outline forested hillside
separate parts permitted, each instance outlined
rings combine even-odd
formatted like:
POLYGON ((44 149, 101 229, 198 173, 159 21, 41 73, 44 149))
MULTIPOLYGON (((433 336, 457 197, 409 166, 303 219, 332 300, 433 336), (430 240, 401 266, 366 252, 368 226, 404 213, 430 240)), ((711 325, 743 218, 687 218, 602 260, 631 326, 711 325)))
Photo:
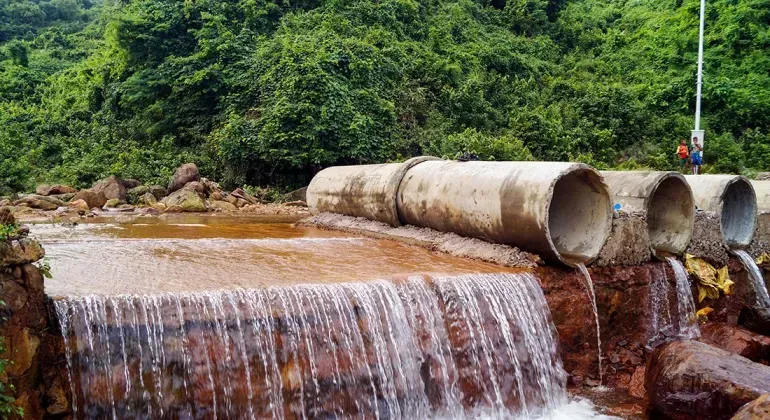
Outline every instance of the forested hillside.
MULTIPOLYGON (((422 154, 449 156, 471 150, 484 159, 580 160, 601 167, 673 169, 676 142, 689 136, 693 120, 699 0, 295 0, 0 0, 0 193, 29 189, 36 182, 53 181, 85 186, 109 174, 151 181, 165 180, 182 161, 195 161, 204 174, 231 185, 266 184, 290 187, 305 183, 318 169, 332 164, 382 162, 422 154)), ((749 172, 770 169, 770 0, 708 0, 703 120, 707 133, 705 158, 708 172, 749 172)))

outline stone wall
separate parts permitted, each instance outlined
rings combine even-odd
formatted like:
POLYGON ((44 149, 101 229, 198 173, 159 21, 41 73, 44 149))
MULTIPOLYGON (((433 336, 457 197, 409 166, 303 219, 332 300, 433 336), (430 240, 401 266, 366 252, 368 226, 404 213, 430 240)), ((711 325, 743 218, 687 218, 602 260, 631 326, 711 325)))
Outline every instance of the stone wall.
POLYGON ((9 241, 0 241, 0 297, 6 304, 0 308, 0 335, 5 340, 6 352, 1 357, 11 362, 0 379, 15 388, 16 404, 23 409, 25 419, 54 418, 62 417, 69 413, 68 397, 62 387, 61 372, 63 359, 57 348, 59 340, 57 328, 52 329, 44 287, 43 272, 33 263, 44 257, 44 251, 37 242, 26 238, 9 241))

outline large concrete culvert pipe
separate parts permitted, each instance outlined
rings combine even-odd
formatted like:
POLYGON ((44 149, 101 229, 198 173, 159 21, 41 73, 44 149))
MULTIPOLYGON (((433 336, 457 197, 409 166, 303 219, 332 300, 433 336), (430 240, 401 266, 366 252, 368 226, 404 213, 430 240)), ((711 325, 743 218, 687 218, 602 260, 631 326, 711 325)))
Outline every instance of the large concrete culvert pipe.
POLYGON ((602 171, 601 173, 610 190, 614 202, 628 208, 645 211, 650 247, 654 256, 662 257, 666 254, 681 255, 686 250, 692 236, 695 217, 695 207, 693 193, 685 178, 677 172, 653 171, 602 171))
POLYGON ((757 208, 760 213, 766 213, 770 212, 770 180, 763 180, 759 181, 751 181, 752 186, 755 191, 757 203, 757 208))
POLYGON ((599 173, 587 165, 576 163, 544 162, 484 162, 426 161, 411 168, 402 181, 399 189, 397 206, 401 222, 515 246, 538 254, 545 258, 572 266, 593 261, 599 254, 611 230, 611 204, 608 191, 599 173))
POLYGON ((424 156, 410 159, 402 163, 342 166, 330 167, 321 171, 312 179, 307 191, 307 203, 311 211, 315 214, 326 212, 336 213, 357 217, 362 217, 395 226, 401 226, 396 205, 396 198, 399 186, 405 174, 412 166, 427 160, 434 160, 438 158, 424 156))
POLYGON ((755 192, 749 180, 743 176, 733 175, 687 175, 686 178, 692 189, 696 206, 702 210, 715 212, 720 218, 720 227, 723 240, 726 245, 731 248, 741 248, 749 245, 754 235, 757 215, 757 202, 755 192))

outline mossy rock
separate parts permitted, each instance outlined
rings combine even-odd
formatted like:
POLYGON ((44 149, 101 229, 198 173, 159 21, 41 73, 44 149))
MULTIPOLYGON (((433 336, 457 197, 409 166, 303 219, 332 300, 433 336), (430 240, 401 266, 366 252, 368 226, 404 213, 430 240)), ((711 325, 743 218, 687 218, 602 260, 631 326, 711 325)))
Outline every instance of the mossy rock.
POLYGON ((183 212, 206 212, 206 206, 204 201, 196 192, 184 189, 176 191, 161 201, 170 209, 173 208, 178 211, 183 212))

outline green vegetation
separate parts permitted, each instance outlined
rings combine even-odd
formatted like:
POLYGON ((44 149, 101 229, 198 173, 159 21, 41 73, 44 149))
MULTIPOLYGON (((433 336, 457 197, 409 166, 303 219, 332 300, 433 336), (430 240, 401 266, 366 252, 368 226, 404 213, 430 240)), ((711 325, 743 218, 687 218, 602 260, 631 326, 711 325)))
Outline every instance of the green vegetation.
POLYGON ((4 241, 16 235, 19 227, 15 224, 0 224, 0 241, 4 241))
MULTIPOLYGON (((315 171, 327 165, 390 161, 424 153, 450 157, 471 151, 486 159, 580 160, 600 167, 675 169, 674 151, 679 140, 689 136, 694 106, 698 0, 322 0, 106 0, 0 0, 0 194, 31 188, 35 182, 63 182, 81 187, 109 174, 165 183, 176 165, 195 160, 204 174, 229 186, 247 184, 292 187, 305 183, 315 171)), ((707 172, 751 172, 770 168, 770 0, 712 0, 708 8, 703 123, 707 131, 705 158, 707 172)))

